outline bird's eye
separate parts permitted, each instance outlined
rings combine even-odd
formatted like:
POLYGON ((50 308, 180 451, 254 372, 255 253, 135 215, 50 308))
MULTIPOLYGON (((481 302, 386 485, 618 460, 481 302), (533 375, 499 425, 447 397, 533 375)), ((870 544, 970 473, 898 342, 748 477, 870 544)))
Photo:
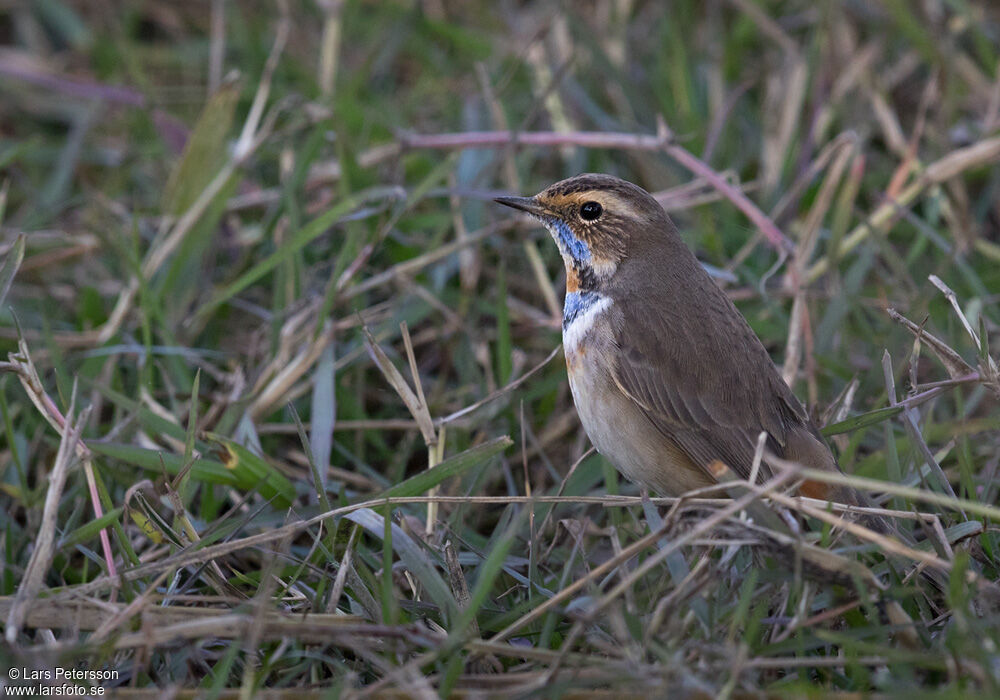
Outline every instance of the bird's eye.
POLYGON ((581 205, 580 210, 580 214, 581 218, 587 221, 593 221, 599 218, 603 212, 603 207, 599 202, 593 201, 588 201, 581 205))

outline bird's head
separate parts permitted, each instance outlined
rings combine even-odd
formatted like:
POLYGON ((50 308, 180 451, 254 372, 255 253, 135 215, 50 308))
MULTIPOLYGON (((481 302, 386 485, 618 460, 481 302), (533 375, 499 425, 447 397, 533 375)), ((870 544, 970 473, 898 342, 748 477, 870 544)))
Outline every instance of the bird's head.
POLYGON ((558 247, 566 265, 568 291, 593 289, 615 274, 617 269, 634 250, 645 231, 661 229, 666 216, 658 202, 642 188, 613 176, 598 174, 584 174, 555 183, 533 197, 497 197, 496 202, 528 213, 540 220, 550 232, 558 247))

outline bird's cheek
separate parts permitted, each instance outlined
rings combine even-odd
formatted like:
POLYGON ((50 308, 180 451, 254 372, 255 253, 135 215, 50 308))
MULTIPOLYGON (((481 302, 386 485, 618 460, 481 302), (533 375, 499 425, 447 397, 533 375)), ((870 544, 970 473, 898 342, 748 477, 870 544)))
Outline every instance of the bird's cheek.
POLYGON ((591 259, 591 267, 598 278, 605 279, 613 275, 617 268, 618 260, 610 256, 601 255, 594 253, 591 259))

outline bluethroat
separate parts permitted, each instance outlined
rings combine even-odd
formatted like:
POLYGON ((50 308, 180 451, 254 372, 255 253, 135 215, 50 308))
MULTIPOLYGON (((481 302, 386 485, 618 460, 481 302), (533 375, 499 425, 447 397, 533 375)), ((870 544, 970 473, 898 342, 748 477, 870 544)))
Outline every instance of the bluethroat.
MULTIPOLYGON (((562 323, 563 344, 570 385, 579 417, 593 445, 627 478, 662 495, 673 496, 714 483, 720 461, 742 479, 749 479, 759 433, 767 432, 767 453, 817 469, 838 471, 838 464, 805 409, 783 380, 768 353, 743 316, 695 258, 660 204, 641 187, 609 175, 583 174, 554 184, 533 197, 498 197, 496 202, 532 214, 549 230, 560 251, 566 270, 566 292, 562 323)), ((799 490, 803 495, 858 505, 860 496, 852 490, 806 480, 799 490)), ((759 477, 766 480, 772 471, 764 459, 759 477)))

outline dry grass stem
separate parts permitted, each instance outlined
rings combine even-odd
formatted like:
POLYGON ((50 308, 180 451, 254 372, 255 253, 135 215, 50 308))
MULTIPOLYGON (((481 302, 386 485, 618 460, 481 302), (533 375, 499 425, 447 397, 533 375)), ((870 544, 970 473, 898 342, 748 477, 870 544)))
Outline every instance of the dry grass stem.
MULTIPOLYGON (((0 380, 0 607, 10 668, 114 670, 101 692, 122 697, 625 697, 880 694, 999 695, 1000 447, 1000 315, 1000 79, 1000 6, 982 0, 863 3, 596 0, 578 4, 289 2, 123 3, 123 21, 110 21, 90 3, 52 0, 0 10, 0 380), (744 316, 827 438, 842 472, 807 470, 767 452, 783 438, 749 426, 754 458, 745 471, 714 461, 709 484, 671 499, 647 494, 593 449, 577 414, 560 343, 564 262, 541 226, 494 204, 500 193, 530 194, 583 171, 616 174, 653 193, 706 270, 744 316), (860 491, 865 507, 802 497, 827 492, 860 491)), ((741 361, 706 347, 705 366, 741 361)), ((667 341, 663 358, 689 366, 667 341)), ((24 679, 25 692, 56 687, 24 679)))
POLYGON ((49 474, 44 507, 32 554, 6 617, 5 636, 8 644, 15 642, 27 615, 28 609, 40 592, 44 578, 52 562, 56 540, 56 530, 59 504, 69 469, 77 458, 76 448, 90 412, 85 408, 73 422, 76 398, 75 386, 68 413, 69 418, 60 434, 59 449, 49 474))

